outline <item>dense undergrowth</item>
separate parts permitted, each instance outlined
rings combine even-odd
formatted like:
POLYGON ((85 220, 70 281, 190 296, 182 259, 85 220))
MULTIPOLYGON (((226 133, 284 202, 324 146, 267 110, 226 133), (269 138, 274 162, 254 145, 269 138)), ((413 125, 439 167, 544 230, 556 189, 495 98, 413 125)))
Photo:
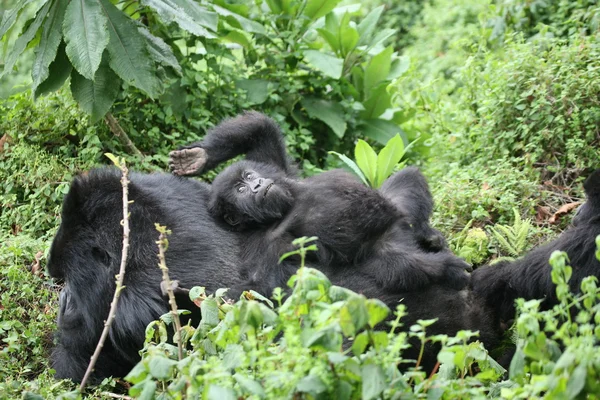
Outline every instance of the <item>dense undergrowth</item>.
MULTIPOLYGON (((600 165, 600 137, 598 7, 594 0, 516 1, 440 0, 423 2, 367 2, 367 8, 352 12, 356 22, 379 4, 387 5, 380 24, 397 30, 385 44, 411 59, 409 68, 385 83, 389 109, 376 117, 399 123, 405 140, 414 142, 406 162, 420 165, 428 177, 436 202, 434 224, 448 235, 453 250, 477 266, 501 257, 516 257, 565 228, 571 216, 565 215, 552 225, 547 221, 563 206, 582 200, 581 182, 587 173, 600 165)), ((44 273, 47 250, 58 224, 61 201, 74 174, 108 162, 102 155, 106 151, 126 156, 131 167, 143 171, 165 170, 168 150, 198 138, 221 119, 251 107, 267 113, 283 125, 290 150, 308 175, 337 165, 326 151, 349 152, 356 138, 365 136, 362 105, 367 100, 354 92, 356 84, 297 67, 298 48, 292 42, 292 58, 257 39, 241 64, 227 49, 211 48, 180 54, 184 76, 171 92, 154 101, 133 90, 123 91, 112 111, 145 158, 135 158, 103 123, 91 124, 64 89, 33 102, 27 91, 0 102, 0 208, 0 339, 0 398, 53 398, 74 388, 70 383, 53 381, 47 360, 57 307, 57 286, 44 273), (309 95, 340 105, 347 134, 339 138, 323 120, 306 117, 300 100, 309 95), (261 96, 250 97, 243 84, 256 84, 261 96), (270 65, 252 64, 251 60, 269 55, 270 65), (251 83, 234 84, 240 76, 251 83)), ((425 335, 419 327, 406 334, 372 330, 373 323, 387 315, 393 319, 394 310, 329 285, 327 279, 311 269, 301 271, 288 302, 271 306, 247 299, 232 306, 211 295, 202 302, 207 317, 199 327, 188 327, 189 356, 178 362, 164 336, 148 334, 144 360, 130 375, 131 395, 152 399, 151 394, 176 397, 184 389, 203 398, 434 398, 598 398, 599 292, 593 279, 582 284, 582 297, 576 298, 560 289, 569 275, 564 259, 557 255, 554 263, 562 304, 549 311, 539 311, 539 301, 522 302, 515 330, 517 352, 510 369, 504 376, 477 344, 466 344, 467 332, 456 338, 432 338, 445 342, 439 373, 431 378, 416 370, 401 375, 396 368, 408 335, 425 335), (340 345, 345 337, 355 337, 352 355, 341 351, 340 345), (566 304, 579 310, 571 319, 566 304), (304 314, 305 326, 292 316, 304 314)), ((107 397, 103 392, 123 391, 123 384, 108 380, 88 393, 93 397, 107 397)), ((280 23, 253 16, 260 24, 280 23)), ((165 321, 156 324, 162 333, 165 321)))

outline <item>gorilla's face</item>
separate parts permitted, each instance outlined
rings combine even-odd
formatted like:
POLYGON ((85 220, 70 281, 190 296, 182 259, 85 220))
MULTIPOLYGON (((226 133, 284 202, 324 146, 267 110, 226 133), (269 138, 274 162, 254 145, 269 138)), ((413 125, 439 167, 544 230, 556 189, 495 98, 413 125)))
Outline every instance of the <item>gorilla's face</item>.
POLYGON ((294 182, 286 178, 285 173, 272 165, 246 161, 240 161, 223 171, 213 182, 209 208, 214 215, 222 218, 230 225, 242 229, 252 225, 265 225, 270 224, 282 218, 291 207, 293 203, 292 187, 294 182))

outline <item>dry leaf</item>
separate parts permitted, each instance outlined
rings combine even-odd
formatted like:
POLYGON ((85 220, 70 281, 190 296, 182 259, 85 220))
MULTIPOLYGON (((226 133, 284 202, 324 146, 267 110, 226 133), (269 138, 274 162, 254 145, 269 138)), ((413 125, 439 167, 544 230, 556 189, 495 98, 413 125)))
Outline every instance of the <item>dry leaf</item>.
POLYGON ((571 202, 573 203, 568 203, 561 206, 552 216, 548 221, 549 223, 554 224, 558 223, 558 220, 559 222, 561 216, 566 214, 577 208, 581 203, 582 202, 571 202))
POLYGON ((43 253, 42 251, 38 251, 35 256, 35 260, 32 265, 31 267, 31 271, 34 275, 38 275, 41 273, 40 262, 41 259, 43 255, 43 253))
POLYGON ((551 215, 550 208, 547 206, 538 206, 537 209, 536 217, 536 221, 537 223, 541 223, 547 220, 551 215))

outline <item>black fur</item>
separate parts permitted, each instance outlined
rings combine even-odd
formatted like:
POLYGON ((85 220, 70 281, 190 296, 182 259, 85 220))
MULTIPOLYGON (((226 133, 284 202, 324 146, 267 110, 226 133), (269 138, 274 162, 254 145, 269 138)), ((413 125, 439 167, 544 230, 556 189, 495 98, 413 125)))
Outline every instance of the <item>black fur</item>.
MULTIPOLYGON (((209 291, 238 284, 237 261, 236 254, 240 245, 238 233, 219 228, 202 205, 207 203, 210 187, 205 184, 164 174, 145 175, 133 173, 129 187, 131 233, 125 285, 118 304, 118 311, 107 342, 97 364, 94 377, 124 376, 139 359, 138 351, 142 346, 146 325, 168 311, 168 305, 160 290, 161 272, 158 267, 155 221, 172 229, 166 258, 171 278, 185 283, 186 287, 197 285, 206 286, 209 291)), ((57 345, 52 356, 52 366, 56 371, 56 378, 81 379, 101 333, 115 286, 115 277, 119 268, 122 244, 122 193, 119 170, 105 169, 92 171, 86 175, 75 178, 63 204, 62 223, 50 249, 48 269, 52 277, 64 281, 58 324, 57 345)))
POLYGON ((279 256, 291 250, 290 243, 294 238, 304 236, 318 236, 318 257, 315 261, 322 270, 333 271, 340 266, 356 265, 362 273, 374 277, 378 285, 391 292, 418 289, 437 282, 460 290, 468 283, 467 264, 447 250, 442 250, 444 242, 440 234, 428 225, 433 203, 426 181, 420 172, 413 168, 398 173, 387 180, 380 191, 366 187, 354 176, 342 170, 329 171, 303 180, 297 178, 288 158, 278 126, 267 117, 257 113, 248 113, 237 118, 227 121, 211 130, 204 141, 194 145, 204 150, 201 154, 206 158, 205 167, 236 156, 241 153, 246 154, 246 160, 233 164, 217 176, 213 183, 209 207, 213 214, 239 230, 250 232, 251 239, 241 248, 242 259, 246 260, 243 271, 249 278, 245 285, 260 290, 265 283, 265 277, 281 273, 282 267, 278 265, 279 256), (426 252, 434 246, 437 252, 426 252), (264 151, 257 151, 257 146, 264 147, 264 151), (236 144, 224 148, 229 143, 236 144))
POLYGON ((568 255, 573 272, 569 285, 572 291, 577 292, 584 277, 592 275, 600 277, 600 263, 595 256, 596 248, 595 239, 600 233, 600 170, 596 170, 584 183, 587 200, 574 219, 574 225, 561 234, 558 238, 533 250, 520 259, 513 262, 505 262, 479 268, 472 275, 472 286, 476 295, 495 311, 495 318, 499 323, 508 321, 514 318, 515 312, 514 302, 516 298, 535 299, 545 299, 544 306, 548 307, 557 303, 555 287, 551 280, 551 267, 549 263, 549 259, 553 251, 558 250, 565 251, 568 255))

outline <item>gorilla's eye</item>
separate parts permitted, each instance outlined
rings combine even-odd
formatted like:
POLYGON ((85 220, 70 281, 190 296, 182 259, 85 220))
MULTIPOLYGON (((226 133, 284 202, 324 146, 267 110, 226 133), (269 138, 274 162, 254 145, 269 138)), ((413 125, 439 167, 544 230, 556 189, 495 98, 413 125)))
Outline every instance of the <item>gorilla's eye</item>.
POLYGON ((245 172, 244 174, 244 178, 247 179, 251 179, 253 175, 252 172, 245 172))
POLYGON ((237 191, 240 193, 242 193, 246 190, 246 186, 244 185, 240 185, 237 187, 237 191))
POLYGON ((234 217, 233 217, 228 214, 224 214, 223 218, 229 225, 234 226, 238 225, 239 224, 239 220, 234 217))

